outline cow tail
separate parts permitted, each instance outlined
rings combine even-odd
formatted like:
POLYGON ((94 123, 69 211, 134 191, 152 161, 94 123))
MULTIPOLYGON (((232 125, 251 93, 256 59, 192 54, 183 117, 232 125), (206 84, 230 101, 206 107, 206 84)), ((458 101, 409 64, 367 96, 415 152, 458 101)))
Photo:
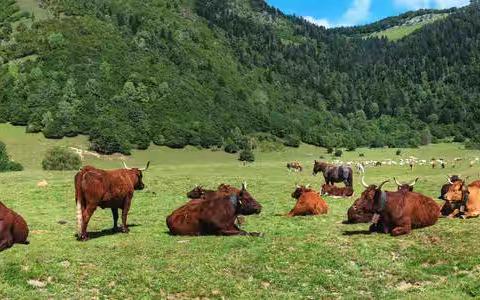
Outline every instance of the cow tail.
POLYGON ((80 237, 82 232, 81 232, 83 224, 83 215, 84 201, 81 186, 81 173, 78 173, 75 177, 75 185, 76 193, 75 197, 76 203, 76 210, 77 224, 77 228, 78 236, 80 237))

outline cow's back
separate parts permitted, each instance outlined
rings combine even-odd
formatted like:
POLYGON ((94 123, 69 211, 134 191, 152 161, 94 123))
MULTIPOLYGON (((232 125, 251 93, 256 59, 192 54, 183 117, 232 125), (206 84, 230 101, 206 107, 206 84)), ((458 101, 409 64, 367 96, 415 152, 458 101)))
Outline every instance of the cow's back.
POLYGON ((480 181, 476 181, 471 183, 468 187, 469 191, 469 195, 467 205, 467 210, 470 214, 475 215, 479 215, 480 213, 480 181))
POLYGON ((295 210, 299 215, 306 215, 311 214, 315 215, 322 214, 326 214, 328 211, 328 206, 326 202, 322 199, 318 193, 311 191, 313 192, 304 192, 299 198, 296 205, 295 210))

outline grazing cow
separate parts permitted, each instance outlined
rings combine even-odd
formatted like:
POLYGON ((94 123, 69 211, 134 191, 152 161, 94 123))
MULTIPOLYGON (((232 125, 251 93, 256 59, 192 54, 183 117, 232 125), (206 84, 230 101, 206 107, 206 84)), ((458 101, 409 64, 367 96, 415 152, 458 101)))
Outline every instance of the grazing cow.
POLYGON ((394 180, 397 185, 397 190, 400 191, 408 191, 413 192, 414 187, 419 179, 418 177, 413 181, 410 183, 400 183, 394 176, 394 180))
POLYGON ((436 223, 440 214, 440 208, 433 199, 418 193, 406 191, 388 192, 382 191, 382 186, 390 181, 385 181, 377 187, 374 185, 367 185, 362 177, 362 185, 366 188, 361 197, 366 199, 367 204, 367 210, 374 214, 372 221, 371 231, 378 231, 396 236, 410 233, 412 229, 430 226, 436 223))
POLYGON ((21 216, 5 206, 1 201, 0 204, 0 252, 13 246, 13 244, 30 244, 27 240, 28 235, 29 231, 28 227, 25 221, 21 216))
POLYGON ((113 219, 113 232, 117 231, 118 213, 118 208, 122 209, 122 224, 121 231, 127 233, 129 230, 127 226, 127 217, 133 196, 135 190, 144 190, 143 175, 143 171, 148 169, 150 162, 148 162, 146 168, 142 169, 134 168, 128 168, 124 162, 124 169, 105 171, 91 166, 87 166, 81 169, 75 176, 75 184, 77 211, 78 238, 84 241, 88 239, 87 228, 90 219, 97 207, 106 208, 111 208, 113 219))
POLYGON ((337 166, 323 162, 320 162, 315 160, 313 170, 313 175, 316 176, 318 172, 322 172, 325 179, 326 184, 332 184, 339 182, 344 182, 345 186, 353 187, 353 172, 351 167, 345 166, 337 166))
POLYGON ((298 162, 289 162, 291 163, 287 163, 287 167, 289 171, 293 170, 297 172, 302 172, 303 170, 303 169, 302 165, 298 162))
POLYGON ((451 182, 448 192, 444 196, 445 200, 455 204, 460 204, 460 212, 463 218, 469 218, 478 217, 480 214, 480 181, 475 181, 468 185, 464 181, 460 181, 451 182), (462 213, 466 210, 465 214, 462 213))
POLYGON ((326 202, 322 199, 319 193, 309 188, 308 184, 307 186, 297 186, 295 191, 292 194, 292 198, 297 199, 296 205, 288 214, 289 217, 300 216, 328 214, 328 206, 326 202))
POLYGON ((262 207, 249 193, 246 188, 246 184, 242 184, 242 189, 235 193, 228 195, 217 193, 208 198, 200 200, 193 200, 180 207, 167 217, 166 222, 171 234, 176 235, 186 235, 190 236, 207 235, 244 235, 259 236, 259 233, 249 233, 239 229, 235 222, 238 215, 245 215, 260 214, 262 207))
POLYGON ((344 198, 352 197, 354 193, 354 192, 353 188, 348 186, 346 187, 338 187, 334 185, 323 184, 322 186, 321 195, 324 196, 328 196, 344 198))

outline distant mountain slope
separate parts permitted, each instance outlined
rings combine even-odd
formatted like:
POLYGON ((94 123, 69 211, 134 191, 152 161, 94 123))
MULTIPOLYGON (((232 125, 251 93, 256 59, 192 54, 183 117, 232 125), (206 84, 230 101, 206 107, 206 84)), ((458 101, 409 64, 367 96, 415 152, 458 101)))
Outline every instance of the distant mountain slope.
MULTIPOLYGON (((131 147, 146 148, 152 141, 160 145, 182 147, 187 144, 205 147, 235 145, 243 148, 249 145, 247 136, 270 141, 280 138, 288 144, 297 144, 298 140, 328 147, 385 146, 412 146, 455 135, 458 141, 475 135, 478 125, 475 115, 478 109, 480 78, 479 48, 480 16, 477 8, 454 10, 442 21, 424 27, 393 44, 383 39, 361 37, 385 25, 406 21, 401 17, 364 27, 329 30, 317 27, 300 18, 285 15, 261 0, 161 0, 43 0, 43 4, 54 18, 34 21, 31 27, 26 23, 12 30, 10 21, 2 23, 0 49, 0 121, 27 126, 30 132, 42 131, 46 137, 57 138, 83 133, 89 135, 93 149, 106 153, 117 152, 128 153, 131 147)), ((18 13, 17 9, 2 18, 13 21, 18 13)))

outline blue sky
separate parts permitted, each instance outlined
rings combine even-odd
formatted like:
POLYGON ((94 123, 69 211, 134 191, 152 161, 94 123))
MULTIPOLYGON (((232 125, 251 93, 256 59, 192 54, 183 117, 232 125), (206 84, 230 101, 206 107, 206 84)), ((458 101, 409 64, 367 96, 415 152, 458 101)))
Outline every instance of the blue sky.
POLYGON ((278 8, 288 14, 293 14, 304 17, 311 22, 328 27, 343 26, 348 26, 364 24, 379 20, 386 17, 396 15, 411 10, 416 10, 422 8, 446 8, 464 6, 469 4, 470 0, 266 0, 269 4, 278 8))

